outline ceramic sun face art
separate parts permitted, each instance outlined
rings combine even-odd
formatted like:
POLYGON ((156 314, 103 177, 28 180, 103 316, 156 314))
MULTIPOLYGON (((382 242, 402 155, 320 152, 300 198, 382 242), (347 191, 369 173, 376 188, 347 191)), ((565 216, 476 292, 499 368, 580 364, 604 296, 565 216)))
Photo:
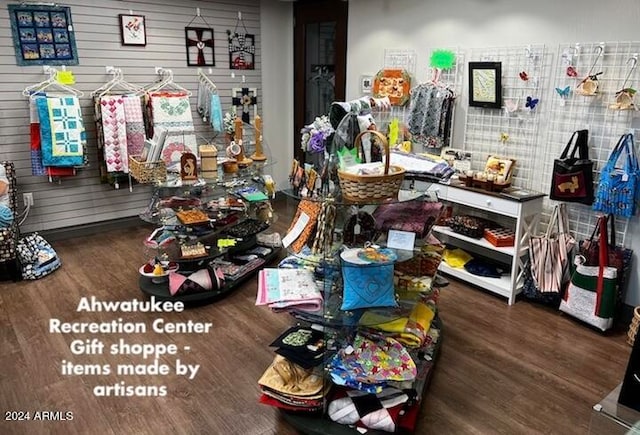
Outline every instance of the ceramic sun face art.
POLYGON ((407 103, 410 97, 411 79, 407 71, 400 69, 384 69, 379 71, 374 80, 373 89, 374 97, 379 98, 388 97, 391 105, 402 106, 407 103))

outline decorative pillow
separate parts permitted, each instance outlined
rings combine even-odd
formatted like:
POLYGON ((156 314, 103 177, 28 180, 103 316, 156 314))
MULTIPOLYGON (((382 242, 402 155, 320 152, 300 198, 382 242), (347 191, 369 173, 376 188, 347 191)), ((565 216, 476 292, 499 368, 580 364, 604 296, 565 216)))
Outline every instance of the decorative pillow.
POLYGON ((189 293, 195 293, 209 291, 218 291, 222 285, 224 275, 216 269, 208 267, 192 273, 183 273, 172 270, 169 274, 169 291, 172 296, 189 293))
POLYGON ((364 257, 366 249, 348 249, 341 254, 342 261, 343 289, 343 299, 341 309, 345 311, 375 307, 397 307, 393 283, 394 258, 386 256, 384 252, 378 255, 383 255, 377 262, 370 254, 369 258, 364 257))

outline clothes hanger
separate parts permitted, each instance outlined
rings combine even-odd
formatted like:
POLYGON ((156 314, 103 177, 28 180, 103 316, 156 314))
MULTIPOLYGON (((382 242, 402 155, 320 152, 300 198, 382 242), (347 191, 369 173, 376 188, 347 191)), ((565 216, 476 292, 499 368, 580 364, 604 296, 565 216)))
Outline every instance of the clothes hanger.
POLYGON ((132 93, 139 96, 145 92, 143 88, 125 81, 121 68, 113 68, 110 72, 114 75, 111 80, 92 92, 91 96, 101 97, 111 93, 118 88, 127 93, 132 93))
POLYGON ((39 95, 37 94, 48 89, 54 89, 55 92, 66 94, 70 94, 79 98, 84 96, 84 92, 67 85, 60 83, 57 79, 57 71, 53 68, 48 68, 49 78, 39 83, 25 87, 22 92, 22 95, 34 99, 39 95))
POLYGON ((158 92, 164 90, 168 90, 177 91, 185 93, 189 98, 192 94, 192 92, 185 88, 175 83, 173 79, 173 71, 166 69, 160 69, 159 72, 163 77, 163 79, 153 84, 145 90, 148 93, 158 92))

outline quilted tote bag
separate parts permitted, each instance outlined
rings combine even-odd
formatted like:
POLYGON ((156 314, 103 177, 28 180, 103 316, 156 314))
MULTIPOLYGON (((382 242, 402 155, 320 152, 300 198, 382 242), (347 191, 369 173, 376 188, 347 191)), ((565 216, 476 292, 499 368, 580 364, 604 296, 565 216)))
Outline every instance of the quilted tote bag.
POLYGON ((594 197, 593 180, 593 162, 589 160, 588 151, 588 130, 580 130, 574 132, 559 158, 555 159, 553 169, 550 193, 550 198, 554 200, 566 202, 576 202, 589 205, 593 204, 594 197), (575 137, 575 142, 570 153, 569 151, 575 137))
POLYGON ((606 223, 606 217, 602 216, 597 220, 600 229, 599 252, 599 264, 595 266, 586 266, 584 257, 580 255, 576 256, 576 267, 572 274, 570 283, 561 301, 559 309, 564 312, 603 331, 608 330, 613 324, 617 298, 616 285, 617 271, 615 267, 609 266, 606 223))
POLYGON ((626 134, 621 136, 611 153, 607 162, 601 172, 595 202, 592 209, 599 212, 610 213, 619 216, 629 218, 635 214, 638 195, 638 183, 640 175, 640 171, 634 145, 634 139, 632 134, 626 134), (617 166, 621 159, 623 165, 617 166))
POLYGON ((540 293, 552 293, 559 294, 567 277, 570 254, 576 243, 569 231, 568 217, 565 204, 558 204, 554 208, 545 234, 530 237, 529 244, 529 250, 531 273, 535 286, 540 293))

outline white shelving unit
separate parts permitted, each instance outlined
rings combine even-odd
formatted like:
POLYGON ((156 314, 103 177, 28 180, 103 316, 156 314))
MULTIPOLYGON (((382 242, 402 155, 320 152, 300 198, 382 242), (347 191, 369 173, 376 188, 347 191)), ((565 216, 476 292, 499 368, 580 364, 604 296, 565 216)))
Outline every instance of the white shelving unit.
POLYGON ((464 246, 466 250, 475 251, 491 257, 502 257, 507 259, 511 266, 511 275, 498 278, 481 277, 468 272, 462 268, 458 269, 453 268, 442 262, 439 268, 442 272, 490 291, 508 299, 509 306, 513 304, 522 287, 523 279, 523 256, 527 253, 529 236, 536 234, 538 224, 542 213, 543 195, 517 200, 495 193, 486 193, 453 185, 447 185, 416 181, 413 187, 419 191, 427 191, 436 195, 442 202, 455 204, 466 213, 509 221, 509 227, 514 229, 516 234, 514 246, 508 247, 495 247, 484 238, 476 239, 456 233, 447 227, 437 226, 432 229, 436 235, 444 235, 451 244, 464 246))

